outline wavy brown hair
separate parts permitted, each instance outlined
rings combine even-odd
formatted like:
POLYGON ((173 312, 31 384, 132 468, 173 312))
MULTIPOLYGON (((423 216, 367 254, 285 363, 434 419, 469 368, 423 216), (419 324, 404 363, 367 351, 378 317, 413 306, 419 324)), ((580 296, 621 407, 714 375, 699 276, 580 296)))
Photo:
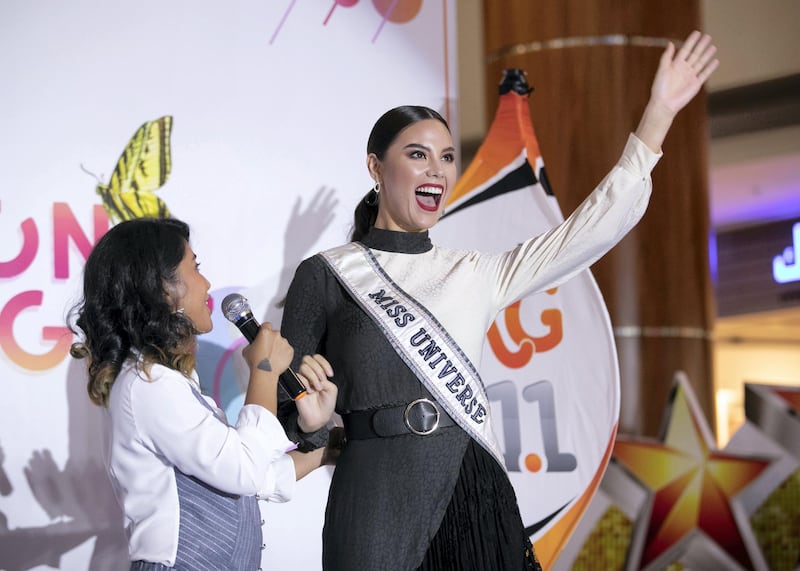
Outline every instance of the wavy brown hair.
POLYGON ((195 327, 170 302, 168 292, 176 286, 177 268, 184 256, 190 234, 188 225, 176 219, 147 218, 125 221, 111 228, 96 244, 86 262, 83 279, 83 298, 70 312, 70 328, 84 340, 72 344, 70 352, 74 358, 87 358, 89 398, 97 405, 107 406, 111 388, 126 360, 137 356, 136 365, 147 375, 153 363, 161 364, 188 376, 194 368, 195 327))

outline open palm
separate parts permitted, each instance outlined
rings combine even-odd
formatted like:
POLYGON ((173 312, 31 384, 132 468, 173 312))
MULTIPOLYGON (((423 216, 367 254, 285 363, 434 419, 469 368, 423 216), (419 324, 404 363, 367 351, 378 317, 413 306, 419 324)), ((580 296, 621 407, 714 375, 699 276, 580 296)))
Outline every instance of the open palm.
POLYGON ((674 45, 670 43, 662 55, 652 87, 651 94, 652 98, 674 113, 680 111, 698 92, 705 81, 718 66, 718 60, 713 58, 717 48, 711 43, 711 36, 695 31, 689 35, 676 54, 674 45))

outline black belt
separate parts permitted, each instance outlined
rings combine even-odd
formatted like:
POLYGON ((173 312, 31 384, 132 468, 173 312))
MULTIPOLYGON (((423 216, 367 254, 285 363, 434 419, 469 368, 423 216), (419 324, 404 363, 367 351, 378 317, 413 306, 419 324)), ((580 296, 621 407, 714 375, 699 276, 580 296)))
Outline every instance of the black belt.
POLYGON ((436 403, 423 397, 406 405, 370 410, 356 411, 342 415, 346 436, 348 440, 395 436, 405 434, 428 435, 443 427, 455 425, 455 421, 436 403))

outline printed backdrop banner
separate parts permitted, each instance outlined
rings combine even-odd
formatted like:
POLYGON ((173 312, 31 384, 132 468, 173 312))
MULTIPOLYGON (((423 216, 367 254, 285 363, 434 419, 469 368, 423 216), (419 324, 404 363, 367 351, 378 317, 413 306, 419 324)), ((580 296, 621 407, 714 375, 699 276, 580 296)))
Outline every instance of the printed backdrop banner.
MULTIPOLYGON (((613 446, 619 411, 619 379, 616 350, 605 304, 591 275, 587 270, 557 288, 524 298, 504 310, 490 328, 480 371, 496 416, 495 428, 504 447, 506 465, 517 494, 522 516, 543 566, 549 569, 566 543, 599 484, 613 446)), ((527 239, 549 230, 564 219, 550 188, 529 114, 527 84, 510 69, 502 85, 504 92, 487 137, 448 200, 447 215, 432 231, 433 240, 439 244, 497 252, 508 250, 527 239)))
MULTIPOLYGON (((192 225, 193 243, 217 304, 230 291, 244 292, 262 319, 281 320, 275 302, 282 298, 299 260, 347 240, 353 206, 372 184, 365 166, 365 141, 375 119, 392 106, 411 103, 433 106, 454 123, 456 108, 454 0, 248 1, 47 2, 43 0, 12 0, 0 3, 0 119, 4 128, 0 177, 0 569, 127 569, 119 514, 101 458, 106 436, 103 415, 87 398, 82 365, 67 357, 72 335, 64 326, 67 309, 77 301, 84 262, 95 241, 119 218, 164 210, 192 225), (137 178, 141 208, 120 193, 130 189, 126 175, 137 178), (138 158, 147 168, 140 172, 126 168, 138 158), (112 176, 123 152, 127 161, 112 176)), ((320 564, 320 529, 330 471, 319 470, 299 483, 296 499, 286 505, 266 504, 265 567, 314 570, 320 564)), ((202 337, 197 357, 204 387, 232 415, 241 404, 239 333, 214 310, 215 331, 202 337)))

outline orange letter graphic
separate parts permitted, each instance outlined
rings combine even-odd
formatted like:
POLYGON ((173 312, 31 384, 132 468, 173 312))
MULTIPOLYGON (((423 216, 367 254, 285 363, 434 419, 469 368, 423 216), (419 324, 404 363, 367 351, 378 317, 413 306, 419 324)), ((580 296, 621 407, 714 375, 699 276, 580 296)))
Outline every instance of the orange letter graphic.
POLYGON ((68 328, 60 326, 43 327, 41 336, 44 341, 53 341, 54 344, 50 350, 42 354, 33 354, 26 351, 18 344, 13 335, 13 325, 16 318, 28 308, 40 306, 43 300, 43 291, 30 290, 21 293, 13 297, 0 311, 0 347, 15 364, 32 371, 43 371, 55 367, 64 359, 68 352, 73 339, 72 333, 68 328))
MULTIPOLYGON (((562 312, 557 309, 546 309, 542 311, 540 318, 543 325, 547 326, 549 330, 547 334, 541 337, 534 337, 528 334, 522 327, 520 316, 521 301, 517 301, 505 309, 505 321, 509 337, 519 348, 514 352, 505 346, 496 321, 492 325, 487 334, 490 346, 497 357, 504 365, 510 368, 520 368, 526 365, 536 352, 544 352, 552 349, 560 343, 563 337, 563 331, 562 312)), ((556 292, 558 288, 554 288, 546 293, 552 294, 556 292)))

